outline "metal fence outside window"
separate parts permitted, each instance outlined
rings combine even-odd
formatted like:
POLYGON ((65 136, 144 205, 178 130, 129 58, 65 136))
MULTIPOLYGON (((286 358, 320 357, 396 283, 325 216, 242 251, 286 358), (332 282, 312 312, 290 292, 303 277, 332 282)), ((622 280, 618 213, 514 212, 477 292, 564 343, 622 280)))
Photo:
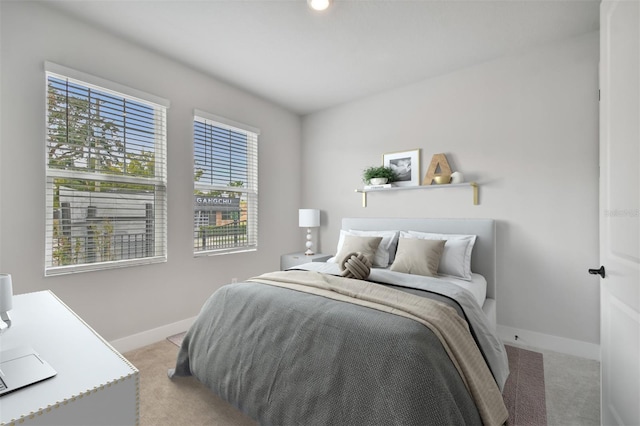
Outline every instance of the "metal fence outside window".
POLYGON ((235 221, 227 224, 214 226, 200 226, 196 231, 194 237, 194 245, 197 250, 212 250, 237 247, 247 244, 247 221, 235 221))

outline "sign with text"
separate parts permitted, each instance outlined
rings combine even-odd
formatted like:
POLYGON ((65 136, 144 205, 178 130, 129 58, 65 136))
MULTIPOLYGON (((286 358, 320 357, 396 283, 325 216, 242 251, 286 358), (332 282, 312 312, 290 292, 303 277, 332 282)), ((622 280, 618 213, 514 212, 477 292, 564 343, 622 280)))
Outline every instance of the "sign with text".
POLYGON ((208 196, 194 195, 194 204, 195 210, 202 211, 240 211, 240 198, 232 197, 220 197, 208 196))

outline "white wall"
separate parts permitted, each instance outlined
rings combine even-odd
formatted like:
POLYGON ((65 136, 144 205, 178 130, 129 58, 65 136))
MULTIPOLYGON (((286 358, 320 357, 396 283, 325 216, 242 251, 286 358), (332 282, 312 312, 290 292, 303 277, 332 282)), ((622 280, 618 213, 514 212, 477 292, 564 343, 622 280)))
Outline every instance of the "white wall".
MULTIPOLYGON (((0 271, 12 273, 15 294, 51 289, 84 319, 108 340, 119 339, 195 316, 210 292, 234 278, 242 279, 279 268, 279 253, 292 251, 302 239, 297 226, 297 209, 300 203, 300 182, 290 176, 299 177, 301 122, 298 116, 268 102, 66 16, 47 6, 32 2, 1 2, 1 57, 0 198, 2 202, 0 229, 0 271), (168 116, 168 262, 163 264, 44 278, 45 214, 45 77, 43 65, 45 60, 82 71, 168 99, 171 103, 168 116), (262 129, 259 145, 260 212, 258 252, 199 258, 193 258, 192 236, 193 204, 192 110, 199 109, 262 129)), ((203 46, 203 54, 215 54, 203 46)))
POLYGON ((593 33, 520 55, 497 60, 307 116, 303 120, 303 203, 320 207, 325 213, 320 234, 321 252, 334 253, 342 216, 485 217, 498 219, 498 322, 505 330, 521 333, 521 343, 526 344, 526 336, 550 335, 581 343, 592 349, 599 344, 599 280, 587 274, 587 269, 598 264, 598 33, 593 33), (380 164, 382 153, 409 150, 421 148, 421 177, 425 174, 432 155, 445 152, 453 169, 480 183, 480 205, 473 206, 471 189, 421 190, 369 194, 369 206, 362 209, 360 195, 353 192, 361 184, 361 171, 368 166, 380 164))

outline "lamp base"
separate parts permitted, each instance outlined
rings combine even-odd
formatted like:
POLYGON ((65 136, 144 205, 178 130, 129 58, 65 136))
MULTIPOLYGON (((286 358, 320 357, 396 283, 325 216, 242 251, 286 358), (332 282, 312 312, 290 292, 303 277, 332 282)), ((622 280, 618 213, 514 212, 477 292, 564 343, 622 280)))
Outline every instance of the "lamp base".
POLYGON ((313 242, 312 241, 311 229, 307 227, 307 231, 306 238, 307 240, 305 245, 307 249, 304 254, 308 256, 316 254, 312 251, 313 242))

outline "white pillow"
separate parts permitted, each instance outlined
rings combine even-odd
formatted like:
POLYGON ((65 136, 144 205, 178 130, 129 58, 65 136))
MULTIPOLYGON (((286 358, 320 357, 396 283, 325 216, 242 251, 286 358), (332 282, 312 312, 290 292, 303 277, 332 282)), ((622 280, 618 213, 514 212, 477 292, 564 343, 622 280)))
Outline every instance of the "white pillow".
MULTIPOLYGON (((394 260, 398 239, 399 231, 374 231, 346 230, 341 230, 336 252, 336 253, 340 253, 344 242, 345 236, 348 235, 374 237, 383 237, 376 251, 373 261, 373 266, 386 268, 394 260)), ((335 258, 331 258, 327 262, 336 262, 335 258)))
POLYGON ((476 239, 477 235, 442 234, 413 231, 403 232, 400 237, 407 238, 416 238, 438 240, 446 240, 444 251, 441 258, 438 270, 439 275, 450 276, 467 280, 471 280, 472 276, 471 265, 471 258, 472 252, 476 239))

